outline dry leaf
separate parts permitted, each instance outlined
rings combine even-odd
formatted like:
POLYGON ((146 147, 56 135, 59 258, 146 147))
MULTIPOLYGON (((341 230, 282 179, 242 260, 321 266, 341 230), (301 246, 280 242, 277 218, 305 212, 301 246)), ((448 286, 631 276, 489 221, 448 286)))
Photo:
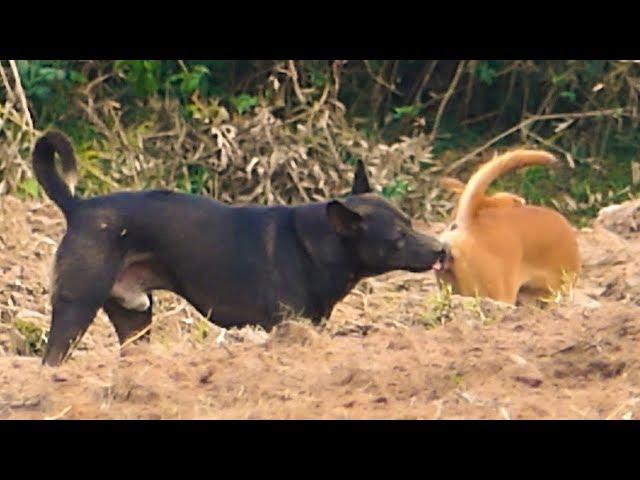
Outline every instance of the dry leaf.
POLYGON ((570 119, 563 122, 557 124, 555 129, 554 130, 555 134, 562 131, 569 127, 575 121, 574 119, 570 119))
POLYGON ((566 153, 565 157, 571 169, 574 169, 575 167, 574 159, 570 153, 566 153))
POLYGON ((570 195, 564 194, 563 196, 568 205, 571 210, 577 210, 577 205, 574 199, 569 196, 570 195))

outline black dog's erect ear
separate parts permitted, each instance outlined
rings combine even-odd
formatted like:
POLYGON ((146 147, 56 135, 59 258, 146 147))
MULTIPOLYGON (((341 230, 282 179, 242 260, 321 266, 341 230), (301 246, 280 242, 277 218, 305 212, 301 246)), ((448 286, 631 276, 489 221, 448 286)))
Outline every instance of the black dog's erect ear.
POLYGON ((368 193, 372 191, 370 187, 366 171, 363 161, 358 159, 352 187, 352 194, 354 195, 368 193))
POLYGON ((354 237, 360 230, 362 220, 362 216, 350 209, 342 203, 334 200, 328 203, 326 209, 329 222, 332 228, 338 235, 346 237, 354 237))

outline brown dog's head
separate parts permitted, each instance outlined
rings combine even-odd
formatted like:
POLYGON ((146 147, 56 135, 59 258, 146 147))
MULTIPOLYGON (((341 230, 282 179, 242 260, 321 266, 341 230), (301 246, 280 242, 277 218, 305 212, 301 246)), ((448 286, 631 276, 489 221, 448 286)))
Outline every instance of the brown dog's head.
POLYGON ((432 268, 435 263, 444 258, 443 245, 436 238, 419 233, 412 228, 411 219, 386 200, 372 192, 363 163, 359 161, 357 166, 352 189, 352 195, 343 201, 335 200, 327 204, 327 214, 331 227, 351 249, 363 275, 375 275, 394 270, 403 270, 418 272, 426 271, 432 268))

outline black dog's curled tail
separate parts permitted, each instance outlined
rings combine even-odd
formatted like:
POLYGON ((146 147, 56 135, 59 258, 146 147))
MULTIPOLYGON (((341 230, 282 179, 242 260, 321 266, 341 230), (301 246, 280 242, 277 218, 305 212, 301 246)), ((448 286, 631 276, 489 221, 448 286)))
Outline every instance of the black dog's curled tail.
POLYGON ((49 131, 36 142, 33 154, 33 167, 36 178, 47 194, 59 207, 68 219, 76 204, 73 193, 77 176, 77 163, 72 145, 67 137, 59 131, 49 131), (60 156, 62 171, 69 184, 66 183, 55 168, 55 152, 60 156))

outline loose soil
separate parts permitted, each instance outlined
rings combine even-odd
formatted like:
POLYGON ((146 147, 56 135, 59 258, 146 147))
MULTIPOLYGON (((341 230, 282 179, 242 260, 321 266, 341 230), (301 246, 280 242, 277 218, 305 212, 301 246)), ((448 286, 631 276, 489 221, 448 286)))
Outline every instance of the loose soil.
MULTIPOLYGON (((223 330, 205 321, 184 300, 164 291, 157 295, 152 335, 149 343, 127 345, 121 353, 114 332, 101 311, 67 364, 55 369, 43 367, 39 356, 49 324, 49 273, 55 249, 65 229, 62 214, 49 202, 24 201, 10 196, 0 197, 0 419, 244 419, 308 419, 548 419, 552 418, 633 419, 640 416, 640 277, 636 259, 640 256, 640 200, 604 210, 591 227, 578 232, 584 270, 577 288, 543 306, 527 305, 515 308, 489 301, 441 294, 436 288, 434 275, 396 272, 361 282, 347 298, 337 305, 331 318, 318 328, 299 320, 286 321, 269 334, 258 328, 223 330)), ((421 226, 436 233, 443 225, 421 226)))

